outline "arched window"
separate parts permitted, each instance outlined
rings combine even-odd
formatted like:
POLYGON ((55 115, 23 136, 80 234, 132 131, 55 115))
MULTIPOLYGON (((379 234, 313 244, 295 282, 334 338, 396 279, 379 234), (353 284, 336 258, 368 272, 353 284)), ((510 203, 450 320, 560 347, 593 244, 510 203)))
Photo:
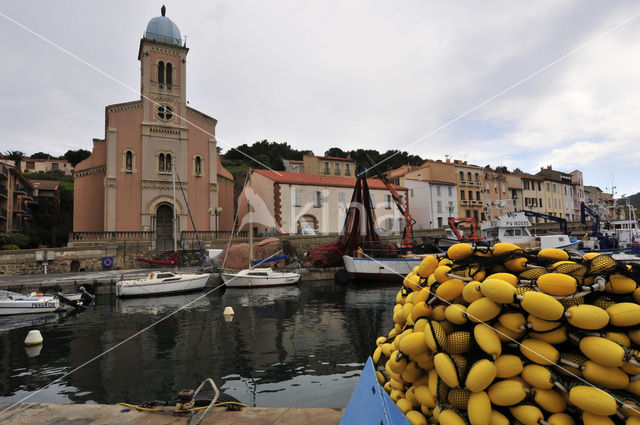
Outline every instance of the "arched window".
POLYGON ((165 157, 164 153, 160 153, 159 156, 159 171, 160 173, 164 173, 165 171, 165 157))
POLYGON ((195 165, 194 167, 196 176, 201 176, 202 174, 202 159, 200 156, 196 156, 195 159, 195 165))
POLYGON ((172 64, 168 62, 166 64, 166 81, 168 88, 171 88, 172 82, 172 64))
POLYGON ((128 150, 125 155, 125 168, 127 172, 131 172, 133 168, 133 155, 132 151, 128 150))
POLYGON ((158 63, 158 82, 159 84, 163 84, 165 80, 164 78, 165 74, 165 68, 163 60, 158 63))
POLYGON ((165 157, 165 172, 170 173, 172 170, 172 158, 171 154, 167 153, 165 157))

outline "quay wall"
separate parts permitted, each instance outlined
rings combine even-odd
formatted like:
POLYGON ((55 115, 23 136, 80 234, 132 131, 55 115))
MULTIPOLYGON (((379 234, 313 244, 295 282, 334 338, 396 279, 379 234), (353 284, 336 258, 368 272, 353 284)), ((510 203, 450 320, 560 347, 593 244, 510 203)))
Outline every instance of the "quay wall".
MULTIPOLYGON (((152 244, 147 240, 113 240, 103 241, 95 240, 90 242, 76 243, 71 247, 0 251, 0 275, 27 275, 44 274, 45 268, 47 273, 62 273, 92 271, 141 269, 151 267, 147 264, 134 259, 139 256, 156 259, 168 259, 171 253, 154 250, 152 244), (112 258, 113 263, 111 267, 103 267, 103 259, 106 257, 112 258)), ((313 248, 334 242, 339 235, 330 234, 326 235, 305 235, 283 236, 279 239, 289 241, 294 245, 300 258, 313 248)), ((198 241, 194 238, 181 240, 180 264, 186 266, 199 266, 198 241)), ((444 229, 426 229, 414 231, 413 236, 416 241, 420 242, 444 236, 444 229)), ((221 239, 201 238, 204 249, 224 249, 229 242, 228 238, 221 239)), ((537 234, 554 233, 558 231, 558 225, 553 222, 533 225, 533 232, 537 234)), ((570 233, 580 237, 587 233, 587 229, 579 223, 570 223, 569 227, 570 233)), ((392 243, 400 242, 401 234, 394 234, 381 237, 386 241, 392 243)), ((248 243, 248 238, 234 238, 233 243, 248 243)))

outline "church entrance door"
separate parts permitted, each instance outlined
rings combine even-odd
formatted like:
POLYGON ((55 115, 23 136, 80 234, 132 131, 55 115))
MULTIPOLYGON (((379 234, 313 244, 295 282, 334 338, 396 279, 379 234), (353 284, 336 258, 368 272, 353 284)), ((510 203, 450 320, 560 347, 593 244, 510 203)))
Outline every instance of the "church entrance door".
POLYGON ((164 251, 173 250, 173 208, 169 205, 164 204, 159 206, 158 207, 156 213, 156 246, 158 250, 164 251))

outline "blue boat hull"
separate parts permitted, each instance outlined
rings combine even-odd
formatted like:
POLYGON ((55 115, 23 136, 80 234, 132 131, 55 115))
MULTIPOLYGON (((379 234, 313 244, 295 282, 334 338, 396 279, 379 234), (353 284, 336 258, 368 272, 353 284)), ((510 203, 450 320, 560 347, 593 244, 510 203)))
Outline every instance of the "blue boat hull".
POLYGON ((379 425, 411 425, 407 418, 399 409, 384 390, 378 383, 372 359, 369 356, 358 382, 339 425, 362 425, 366 424, 379 425))

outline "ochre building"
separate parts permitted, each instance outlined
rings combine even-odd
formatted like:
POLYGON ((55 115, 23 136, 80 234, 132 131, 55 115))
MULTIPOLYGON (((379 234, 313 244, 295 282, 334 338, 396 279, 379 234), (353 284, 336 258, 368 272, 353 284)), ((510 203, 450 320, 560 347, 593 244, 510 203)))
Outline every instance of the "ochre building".
POLYGON ((93 140, 92 155, 75 167, 74 216, 74 232, 155 231, 158 239, 171 239, 173 208, 177 210, 179 231, 193 230, 187 212, 187 207, 179 187, 174 207, 172 196, 172 165, 174 165, 198 231, 233 229, 233 176, 221 166, 215 137, 216 119, 188 106, 186 100, 186 70, 188 49, 182 39, 178 28, 166 15, 163 6, 162 15, 151 19, 140 42, 138 58, 141 71, 141 99, 129 102, 106 106, 105 138, 93 140))

